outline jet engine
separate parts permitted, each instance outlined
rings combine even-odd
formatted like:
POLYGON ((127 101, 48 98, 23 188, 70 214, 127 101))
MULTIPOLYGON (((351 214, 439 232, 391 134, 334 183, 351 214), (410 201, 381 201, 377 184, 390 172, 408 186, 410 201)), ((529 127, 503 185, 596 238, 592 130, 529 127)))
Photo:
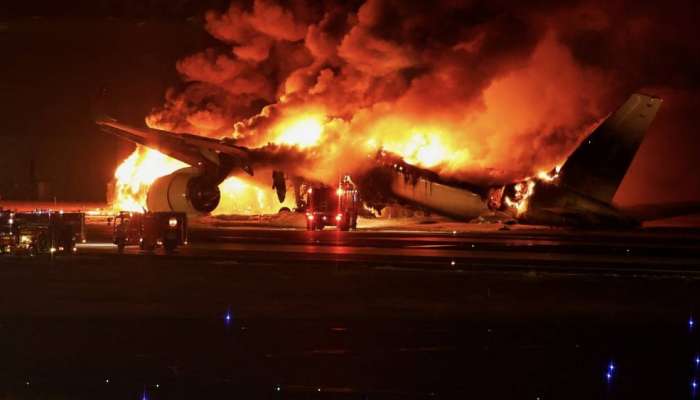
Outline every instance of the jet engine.
POLYGON ((206 180, 196 168, 188 167, 176 171, 171 174, 161 177, 154 181, 147 194, 147 207, 149 211, 168 211, 185 212, 189 214, 207 214, 211 212, 218 206, 220 199, 220 191, 217 185, 213 185, 206 180))

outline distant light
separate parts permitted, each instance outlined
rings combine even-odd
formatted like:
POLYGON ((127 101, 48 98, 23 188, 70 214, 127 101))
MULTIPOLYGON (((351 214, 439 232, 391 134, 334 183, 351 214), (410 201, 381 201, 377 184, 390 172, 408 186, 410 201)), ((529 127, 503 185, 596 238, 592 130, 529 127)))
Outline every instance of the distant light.
POLYGON ((25 384, 27 386, 31 385, 30 384, 30 381, 26 381, 25 384))
POLYGON ((606 378, 609 382, 612 378, 612 374, 611 372, 607 372, 606 374, 606 378))
POLYGON ((108 384, 109 384, 110 380, 107 378, 106 380, 105 378, 105 383, 108 384))
POLYGON ((608 366, 608 370, 611 372, 615 370, 615 366, 613 362, 611 361, 608 366))
POLYGON ((694 327, 694 320, 692 316, 691 316, 688 321, 689 328, 693 329, 692 328, 694 327))
POLYGON ((457 233, 456 229, 455 231, 454 229, 452 232, 453 235, 456 235, 457 233))
POLYGON ((698 386, 697 380, 694 377, 691 381, 691 388, 694 390, 696 390, 698 386))
POLYGON ((160 386, 157 382, 155 385, 156 388, 159 388, 160 386))
POLYGON ((174 228, 178 225, 178 221, 177 218, 173 217, 171 217, 168 221, 168 223, 169 227, 174 228))
POLYGON ((321 392, 321 388, 317 388, 317 392, 321 392))
POLYGON ((56 252, 56 248, 55 247, 51 247, 50 249, 50 253, 54 253, 56 252))
POLYGON ((451 266, 455 266, 456 264, 456 263, 453 259, 450 264, 451 266))
POLYGON ((475 248, 475 244, 472 244, 471 247, 474 248, 475 248))
POLYGON ((343 189, 339 187, 336 191, 336 193, 338 196, 342 196, 344 192, 344 190, 343 189))
POLYGON ((696 355, 696 356, 694 360, 696 367, 700 366, 700 355, 696 355))
POLYGON ((275 389, 278 393, 279 392, 281 391, 281 387, 280 385, 276 385, 275 389))
POLYGON ((342 217, 342 214, 337 214, 336 219, 335 217, 336 221, 341 221, 342 217))

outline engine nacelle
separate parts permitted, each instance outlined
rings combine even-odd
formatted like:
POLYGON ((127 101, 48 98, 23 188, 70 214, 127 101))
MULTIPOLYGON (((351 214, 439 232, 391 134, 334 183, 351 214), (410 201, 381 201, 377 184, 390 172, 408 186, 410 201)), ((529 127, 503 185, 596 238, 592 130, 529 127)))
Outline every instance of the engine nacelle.
POLYGON ((218 206, 220 199, 220 191, 218 187, 206 183, 196 168, 188 167, 176 171, 171 174, 161 177, 154 181, 149 189, 146 202, 148 210, 153 212, 166 211, 186 212, 188 214, 207 214, 211 212, 218 206))

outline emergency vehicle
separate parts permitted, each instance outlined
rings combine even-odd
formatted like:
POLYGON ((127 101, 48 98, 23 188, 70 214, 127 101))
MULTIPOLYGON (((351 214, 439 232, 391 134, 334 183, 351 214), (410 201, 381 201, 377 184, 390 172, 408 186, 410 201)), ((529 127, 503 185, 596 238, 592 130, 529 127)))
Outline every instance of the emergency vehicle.
POLYGON ((355 185, 352 181, 350 176, 345 175, 341 181, 338 187, 334 189, 329 186, 319 184, 308 188, 306 191, 306 197, 305 201, 306 207, 307 230, 321 230, 326 226, 332 225, 336 226, 338 230, 347 231, 350 229, 356 229, 357 225, 358 207, 360 203, 359 195, 355 185))
POLYGON ((35 211, 33 212, 21 212, 13 213, 11 217, 12 221, 11 228, 13 238, 9 248, 10 252, 33 254, 31 255, 60 253, 69 254, 77 252, 76 242, 84 240, 84 213, 65 213, 58 211, 35 211))
POLYGON ((113 232, 113 243, 117 245, 118 251, 122 252, 127 245, 138 245, 141 250, 153 251, 158 246, 162 246, 166 252, 173 252, 179 245, 187 244, 187 217, 185 213, 175 212, 148 212, 144 213, 126 212, 120 212, 115 218, 113 232))

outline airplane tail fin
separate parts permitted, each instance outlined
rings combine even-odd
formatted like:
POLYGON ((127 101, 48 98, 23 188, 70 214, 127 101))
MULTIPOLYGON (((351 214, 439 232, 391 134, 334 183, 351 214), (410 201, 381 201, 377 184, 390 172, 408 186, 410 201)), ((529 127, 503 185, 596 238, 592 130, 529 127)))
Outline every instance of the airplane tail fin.
POLYGON ((559 174, 560 184, 579 193, 604 203, 611 203, 614 196, 632 161, 642 141, 662 102, 661 98, 640 94, 632 94, 626 102, 591 133, 578 147, 565 162, 559 174))

